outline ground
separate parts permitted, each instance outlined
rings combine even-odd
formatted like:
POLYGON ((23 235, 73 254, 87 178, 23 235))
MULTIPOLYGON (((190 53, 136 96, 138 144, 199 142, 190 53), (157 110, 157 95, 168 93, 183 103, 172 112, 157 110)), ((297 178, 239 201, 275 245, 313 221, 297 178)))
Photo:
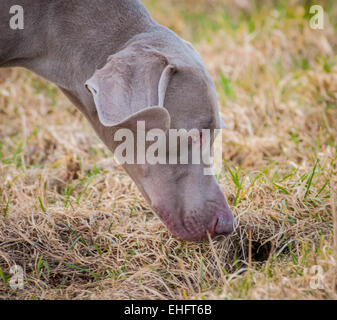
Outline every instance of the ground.
POLYGON ((114 161, 111 154, 96 136, 85 119, 56 87, 23 69, 0 69, 0 299, 336 299, 337 242, 337 57, 337 4, 333 1, 319 1, 325 11, 323 31, 310 28, 309 1, 267 1, 145 0, 145 4, 157 21, 171 28, 194 45, 201 54, 217 86, 221 114, 227 125, 223 133, 223 170, 218 178, 237 219, 236 231, 231 236, 201 243, 190 243, 174 238, 147 205, 132 181, 114 161), (23 269, 23 289, 13 287, 16 274, 10 272, 15 264, 23 269))

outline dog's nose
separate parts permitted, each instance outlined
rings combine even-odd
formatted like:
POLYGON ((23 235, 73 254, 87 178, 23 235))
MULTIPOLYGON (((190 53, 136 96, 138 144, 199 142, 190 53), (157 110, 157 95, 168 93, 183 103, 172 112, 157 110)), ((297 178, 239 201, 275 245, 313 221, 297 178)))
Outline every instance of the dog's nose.
POLYGON ((91 83, 89 79, 85 84, 86 87, 89 92, 94 96, 98 94, 98 89, 92 82, 91 83))
POLYGON ((226 218, 228 217, 220 216, 217 220, 214 231, 216 235, 226 235, 232 233, 234 230, 234 218, 232 217, 226 218))

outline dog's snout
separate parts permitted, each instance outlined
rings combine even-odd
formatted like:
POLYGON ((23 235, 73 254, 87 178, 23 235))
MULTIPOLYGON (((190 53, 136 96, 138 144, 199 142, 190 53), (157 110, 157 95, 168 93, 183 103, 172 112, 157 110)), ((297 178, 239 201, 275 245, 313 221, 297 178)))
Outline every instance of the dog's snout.
POLYGON ((98 94, 98 88, 92 83, 88 80, 85 84, 85 86, 89 92, 90 93, 94 96, 98 94))
POLYGON ((217 220, 214 231, 215 231, 215 235, 226 235, 232 233, 234 230, 234 220, 232 217, 226 218, 222 216, 219 216, 217 220))

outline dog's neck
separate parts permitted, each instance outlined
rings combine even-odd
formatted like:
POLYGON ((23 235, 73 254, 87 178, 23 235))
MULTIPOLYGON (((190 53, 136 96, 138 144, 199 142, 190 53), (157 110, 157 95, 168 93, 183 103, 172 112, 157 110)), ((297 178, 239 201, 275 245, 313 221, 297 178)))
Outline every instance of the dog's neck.
POLYGON ((0 6, 0 66, 21 66, 31 70, 62 88, 76 95, 83 89, 85 81, 91 76, 96 69, 104 65, 108 56, 116 52, 135 35, 147 31, 154 23, 144 6, 137 0, 101 0, 97 1, 87 0, 21 0, 20 4, 24 10, 24 30, 11 30, 9 22, 11 18, 10 9, 18 1, 12 0, 2 0, 0 6))
POLYGON ((21 0, 20 4, 24 10, 24 30, 11 30, 9 22, 11 18, 10 9, 18 1, 14 0, 1 0, 0 5, 0 67, 25 67, 58 86, 90 122, 98 135, 107 145, 110 149, 111 132, 100 124, 93 99, 85 87, 85 82, 92 76, 96 69, 102 68, 106 64, 107 58, 120 50, 135 38, 156 29, 159 25, 153 21, 146 9, 139 0, 45 0, 21 0))

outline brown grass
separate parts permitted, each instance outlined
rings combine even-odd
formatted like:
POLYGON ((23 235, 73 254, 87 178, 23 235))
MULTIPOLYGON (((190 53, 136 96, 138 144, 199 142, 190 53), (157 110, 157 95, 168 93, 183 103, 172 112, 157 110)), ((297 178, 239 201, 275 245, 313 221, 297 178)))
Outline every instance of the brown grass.
MULTIPOLYGON (((173 28, 184 37, 195 42, 217 84, 222 115, 229 128, 224 132, 225 170, 218 179, 237 217, 237 226, 234 234, 228 238, 189 244, 174 238, 151 211, 131 180, 116 164, 111 155, 95 135, 87 122, 56 88, 23 69, 0 70, 0 299, 300 299, 336 299, 337 223, 336 203, 337 199, 337 106, 336 30, 329 21, 323 31, 312 30, 303 15, 303 7, 295 0, 290 10, 294 17, 282 16, 282 10, 277 8, 261 10, 236 6, 228 6, 236 15, 242 9, 249 15, 234 27, 222 19, 219 27, 209 31, 205 27, 193 33, 190 28, 194 21, 181 14, 181 10, 195 6, 187 1, 180 2, 170 1, 145 1, 158 21, 173 28), (23 266, 25 276, 24 290, 10 289, 10 268, 14 265, 23 266), (318 266, 323 274, 322 283, 316 282, 313 266, 318 266), (248 17, 255 23, 254 31, 249 30, 248 17)), ((195 11, 218 21, 221 2, 214 1, 210 7, 194 7, 195 11)), ((329 17, 337 17, 333 7, 329 17)))

